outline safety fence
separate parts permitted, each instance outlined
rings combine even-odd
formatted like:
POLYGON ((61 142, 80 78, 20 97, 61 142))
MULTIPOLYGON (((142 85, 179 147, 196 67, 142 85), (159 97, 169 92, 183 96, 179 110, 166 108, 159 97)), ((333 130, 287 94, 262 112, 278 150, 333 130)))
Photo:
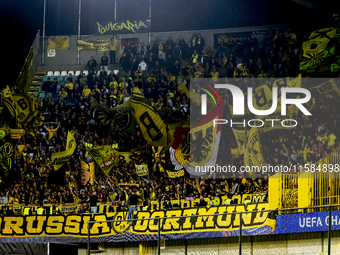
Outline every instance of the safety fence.
POLYGON ((232 237, 233 236, 238 238, 238 244, 225 242, 224 250, 216 252, 210 251, 208 246, 205 247, 206 252, 199 254, 204 254, 209 253, 220 254, 338 254, 340 244, 333 246, 335 242, 339 242, 337 237, 333 242, 331 232, 340 229, 340 212, 333 209, 340 207, 340 205, 331 205, 327 206, 317 206, 305 208, 295 208, 300 212, 308 210, 323 210, 323 212, 315 213, 305 213, 289 214, 286 212, 292 212, 291 208, 275 210, 263 210, 251 215, 247 212, 227 212, 215 214, 188 215, 174 215, 171 217, 141 217, 129 219, 124 219, 100 221, 87 221, 88 239, 88 255, 91 250, 91 243, 99 241, 96 233, 92 231, 99 226, 110 226, 114 231, 115 239, 119 239, 126 242, 139 242, 139 254, 161 254, 161 249, 166 246, 166 242, 176 238, 176 234, 179 233, 178 237, 187 239, 192 238, 232 237), (312 232, 319 232, 317 231, 327 232, 327 239, 322 239, 322 242, 314 241, 314 246, 309 242, 305 241, 306 245, 299 242, 299 246, 294 242, 300 240, 284 241, 272 241, 272 245, 265 247, 261 246, 261 243, 251 241, 251 245, 249 245, 249 236, 281 234, 312 232), (224 224, 228 218, 233 220, 234 227, 238 229, 232 236, 227 229, 229 227, 224 224), (250 227, 250 223, 254 217, 258 219, 262 217, 266 219, 257 227, 254 224, 250 227), (181 231, 177 232, 175 223, 180 224, 181 231), (140 231, 144 225, 148 230, 144 233, 140 231), (171 235, 166 229, 175 227, 171 235), (186 229, 190 229, 191 234, 186 236, 186 229), (323 245, 326 240, 327 245, 323 245))
MULTIPOLYGON (((277 173, 269 178, 269 191, 268 200, 272 208, 292 208, 318 206, 324 206, 338 204, 340 203, 340 147, 314 164, 304 165, 300 172, 292 173, 277 173)), ((321 210, 318 208, 311 210, 316 212, 321 210)))

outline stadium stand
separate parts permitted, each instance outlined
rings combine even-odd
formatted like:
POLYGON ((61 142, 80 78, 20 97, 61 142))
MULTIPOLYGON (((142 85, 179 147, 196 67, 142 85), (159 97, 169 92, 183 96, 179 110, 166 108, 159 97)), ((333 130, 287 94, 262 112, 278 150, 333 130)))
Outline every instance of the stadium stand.
MULTIPOLYGON (((214 50, 205 47, 203 37, 194 36, 187 42, 178 39, 174 41, 170 38, 163 44, 156 42, 148 46, 126 47, 120 61, 120 70, 105 71, 99 70, 67 71, 48 71, 43 78, 43 83, 39 91, 39 100, 40 122, 34 129, 28 131, 15 149, 15 159, 13 163, 13 170, 8 178, 0 177, 1 204, 0 215, 10 215, 15 213, 32 214, 43 206, 45 214, 56 214, 74 211, 75 213, 117 211, 128 211, 129 198, 136 191, 139 197, 138 210, 151 210, 155 209, 199 206, 203 204, 212 205, 244 204, 268 201, 269 175, 259 179, 246 178, 242 175, 221 179, 211 178, 191 179, 189 177, 169 178, 154 170, 149 177, 142 178, 136 175, 135 165, 147 164, 152 149, 142 135, 138 126, 135 132, 129 135, 118 130, 113 130, 96 118, 91 105, 95 99, 100 105, 111 108, 121 105, 131 96, 131 89, 137 87, 143 92, 145 97, 164 120, 171 123, 188 120, 189 100, 186 95, 177 89, 179 85, 189 86, 191 78, 232 78, 299 77, 299 61, 302 50, 302 39, 292 40, 284 33, 274 34, 268 29, 265 41, 261 45, 253 35, 220 47, 214 50), (107 146, 114 146, 121 152, 141 149, 138 159, 116 165, 106 176, 95 163, 95 179, 92 185, 88 181, 89 177, 82 174, 82 162, 89 163, 93 161, 88 151, 93 146, 107 146), (72 130, 75 132, 76 148, 74 155, 60 170, 54 171, 50 162, 53 154, 67 149, 67 133, 72 130)), ((306 119, 296 129, 293 135, 277 138, 277 134, 270 133, 262 138, 265 163, 301 166, 306 162, 315 163, 338 149, 339 143, 336 138, 340 136, 339 115, 334 107, 326 105, 322 107, 311 107, 314 119, 306 119), (333 115, 332 121, 326 120, 326 113, 333 115)), ((290 188, 297 188, 296 177, 287 178, 290 188)), ((220 165, 227 165, 232 162, 228 159, 219 161, 220 165)), ((231 101, 226 93, 221 100, 231 101)), ((244 165, 241 158, 235 165, 244 165)))

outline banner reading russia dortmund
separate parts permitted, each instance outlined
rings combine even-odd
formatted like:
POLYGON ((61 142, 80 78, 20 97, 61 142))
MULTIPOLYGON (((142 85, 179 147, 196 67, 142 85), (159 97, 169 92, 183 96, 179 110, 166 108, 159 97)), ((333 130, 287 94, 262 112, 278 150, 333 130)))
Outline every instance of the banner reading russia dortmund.
POLYGON ((133 110, 133 114, 135 117, 142 132, 144 137, 149 144, 153 146, 162 146, 167 147, 171 141, 169 141, 168 132, 168 128, 159 115, 147 100, 139 89, 138 87, 132 91, 131 102, 131 106, 133 110))
MULTIPOLYGON (((163 240, 174 240, 203 238, 230 237, 239 235, 240 214, 232 214, 236 212, 242 212, 242 235, 249 236, 328 231, 328 212, 301 213, 276 215, 272 212, 264 211, 269 209, 269 203, 259 203, 244 205, 214 206, 209 208, 187 208, 172 210, 138 211, 135 218, 139 220, 134 224, 118 221, 127 218, 127 212, 88 214, 49 215, 17 216, 8 216, 0 217, 0 229, 1 243, 26 242, 51 242, 76 243, 84 242, 88 239, 87 221, 97 221, 90 225, 91 242, 95 243, 110 242, 118 243, 124 241, 128 242, 153 241, 157 239, 158 230, 157 217, 163 218, 160 223, 160 232, 163 240), (101 222, 99 221, 118 220, 114 225, 110 222, 101 222), (177 218, 180 216, 190 216, 185 218, 177 218), (149 218, 153 220, 144 220, 149 218)), ((340 211, 332 211, 332 231, 340 230, 340 211)), ((72 204, 65 211, 74 208, 76 204, 72 204)))
POLYGON ((65 49, 69 49, 69 36, 50 36, 49 39, 49 43, 48 47, 50 50, 53 49, 58 50, 65 49))
POLYGON ((53 165, 55 171, 56 171, 62 167, 63 165, 64 164, 69 161, 70 157, 73 155, 74 151, 76 148, 76 143, 74 135, 74 131, 68 131, 67 141, 66 146, 66 150, 61 152, 55 153, 52 155, 51 160, 52 160, 51 165, 53 165))
POLYGON ((117 150, 113 149, 112 148, 111 146, 108 145, 104 146, 99 146, 93 147, 88 151, 106 175, 108 175, 114 165, 118 164, 119 160, 119 154, 117 150))
MULTIPOLYGON (((197 238, 197 232, 202 237, 223 237, 225 232, 235 236, 239 229, 239 214, 232 215, 231 212, 248 211, 242 215, 243 228, 244 234, 253 233, 265 227, 271 234, 275 229, 275 216, 273 217, 270 212, 263 212, 269 208, 269 203, 261 204, 249 204, 245 209, 245 205, 219 206, 207 208, 188 208, 173 210, 141 211, 136 212, 135 219, 162 217, 168 217, 161 220, 160 227, 161 235, 167 235, 169 239, 197 238), (176 218, 176 216, 187 216, 191 215, 194 217, 182 218, 176 218), (202 216, 211 214, 216 216, 202 216)), ((76 242, 87 238, 87 221, 102 221, 123 219, 127 219, 127 212, 116 212, 118 213, 70 215, 28 216, 4 217, 0 219, 1 223, 1 233, 2 241, 6 238, 15 238, 36 236, 41 240, 48 241, 51 237, 62 240, 65 239, 65 242, 76 242)), ((101 237, 101 241, 108 240, 111 242, 119 242, 123 239, 127 241, 137 241, 143 236, 144 240, 153 240, 159 231, 155 220, 140 220, 133 224, 128 224, 128 222, 94 222, 90 227, 91 241, 96 242, 96 237, 101 237)))
POLYGON ((87 51, 85 50, 92 51, 109 51, 109 41, 102 41, 96 40, 98 41, 93 41, 77 40, 77 50, 82 51, 87 51))

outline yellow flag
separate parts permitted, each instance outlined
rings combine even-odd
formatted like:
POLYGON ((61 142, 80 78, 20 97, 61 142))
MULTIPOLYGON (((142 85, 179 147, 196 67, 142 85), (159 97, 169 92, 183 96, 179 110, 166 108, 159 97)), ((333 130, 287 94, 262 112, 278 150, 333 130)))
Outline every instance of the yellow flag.
POLYGON ((237 129, 233 128, 233 132, 235 136, 235 138, 237 142, 238 148, 236 149, 232 149, 231 151, 233 155, 238 156, 244 154, 244 148, 247 136, 247 130, 243 129, 237 129))
POLYGON ((50 36, 49 39, 49 46, 48 46, 50 50, 53 49, 58 50, 65 49, 69 49, 69 36, 50 36))
POLYGON ((54 170, 56 171, 62 167, 64 163, 68 162, 70 158, 73 154, 76 147, 76 144, 74 136, 74 131, 69 131, 68 134, 67 139, 66 150, 61 152, 55 153, 53 154, 51 158, 52 162, 50 163, 54 166, 54 170))
POLYGON ((247 139, 247 143, 245 148, 244 151, 244 165, 247 166, 259 166, 264 164, 265 162, 263 157, 262 144, 261 144, 259 132, 257 127, 252 127, 252 128, 247 139))
POLYGON ((90 184, 92 185, 94 184, 95 176, 95 164, 96 163, 92 162, 90 164, 89 162, 90 176, 90 184))
POLYGON ((330 80, 317 86, 310 88, 313 97, 318 97, 318 96, 326 99, 329 98, 334 99, 338 101, 340 101, 340 90, 333 79, 330 80))
POLYGON ((330 134, 328 137, 328 145, 330 146, 334 146, 335 142, 335 141, 337 138, 334 134, 330 134))
POLYGON ((9 129, 10 135, 11 133, 11 138, 14 139, 20 139, 23 134, 24 136, 25 130, 23 129, 9 129))
POLYGON ((182 170, 176 171, 166 170, 167 174, 169 178, 177 178, 181 177, 185 175, 185 172, 183 168, 182 170))
POLYGON ((137 88, 132 91, 131 102, 131 106, 133 110, 133 114, 135 117, 142 132, 144 137, 149 144, 156 147, 161 146, 168 147, 170 142, 168 138, 168 128, 159 115, 154 109, 151 105, 146 99, 140 90, 137 88))
MULTIPOLYGON (((266 85, 262 85, 254 90, 253 97, 253 105, 256 110, 267 110, 271 108, 272 106, 272 90, 266 85)), ((259 115, 255 116, 260 119, 261 118, 265 118, 269 116, 257 116, 259 115)))
MULTIPOLYGON (((8 85, 4 90, 3 88, 2 94, 4 101, 4 103, 8 109, 11 114, 12 118, 15 118, 17 121, 18 122, 17 115, 18 117, 18 111, 17 111, 15 102, 10 89, 8 85)), ((21 128, 21 124, 20 123, 17 123, 19 128, 21 128)))
POLYGON ((108 145, 104 146, 100 146, 92 147, 89 151, 89 152, 94 159, 101 168, 106 175, 108 175, 114 165, 118 164, 119 160, 119 152, 108 145))
POLYGON ((136 165, 136 174, 139 176, 147 176, 149 174, 148 165, 146 164, 142 164, 144 165, 136 165))
POLYGON ((84 171, 88 171, 89 170, 89 166, 85 161, 81 161, 81 170, 84 171))
POLYGON ((15 109, 16 109, 18 113, 17 118, 17 122, 18 124, 19 122, 24 129, 27 125, 32 119, 32 118, 36 116, 37 112, 38 111, 33 110, 35 107, 35 102, 34 102, 32 97, 27 94, 20 94, 13 96, 13 97, 15 101, 15 109))

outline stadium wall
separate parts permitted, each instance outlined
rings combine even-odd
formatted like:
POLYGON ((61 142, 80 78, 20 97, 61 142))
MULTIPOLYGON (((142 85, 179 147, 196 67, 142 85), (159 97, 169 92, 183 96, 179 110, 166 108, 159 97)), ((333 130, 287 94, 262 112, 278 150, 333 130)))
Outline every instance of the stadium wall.
MULTIPOLYGON (((174 41, 181 35, 186 42, 192 37, 193 32, 199 32, 205 40, 205 47, 210 46, 214 49, 214 34, 229 33, 239 33, 248 32, 265 31, 270 27, 274 30, 284 29, 289 27, 286 25, 278 25, 274 26, 266 26, 246 27, 222 29, 193 31, 184 31, 164 32, 152 33, 152 40, 159 35, 165 44, 165 42, 170 35, 174 41)), ((66 67, 62 70, 70 71, 66 69, 69 66, 75 66, 77 63, 77 42, 76 44, 77 36, 72 34, 70 37, 70 48, 63 50, 57 50, 55 57, 48 57, 47 55, 48 49, 45 49, 45 66, 58 67, 66 67)), ((148 33, 140 33, 138 34, 118 34, 117 37, 118 41, 116 59, 116 64, 121 57, 120 48, 121 39, 128 38, 139 38, 139 42, 144 42, 145 45, 148 45, 148 33)), ((100 67, 100 59, 104 52, 88 51, 80 51, 80 65, 85 67, 90 56, 94 56, 100 67)), ((82 35, 80 39, 91 39, 91 41, 102 40, 108 40, 113 36, 112 35, 82 35)), ((255 34, 260 44, 266 35, 261 34, 255 34)), ((45 44, 48 48, 48 36, 45 39, 45 44)))
MULTIPOLYGON (((314 233, 311 235, 302 234, 298 235, 272 236, 263 240, 265 238, 261 237, 248 238, 242 244, 242 254, 253 255, 268 255, 287 254, 296 255, 303 254, 308 255, 321 254, 326 251, 328 242, 327 233, 314 233)), ((239 244, 237 239, 233 239, 231 243, 228 238, 223 239, 215 239, 208 243, 204 242, 204 240, 197 240, 191 243, 189 239, 186 244, 173 246, 166 240, 164 249, 161 249, 161 254, 170 255, 203 255, 207 254, 211 255, 230 254, 239 254, 239 244)), ((118 255, 153 254, 157 254, 157 245, 150 246, 143 244, 136 244, 135 247, 111 247, 100 253, 102 255, 109 255, 113 254, 118 255), (140 245, 142 245, 142 253, 138 253, 141 249, 140 245)), ((337 246, 340 242, 340 237, 331 237, 331 247, 337 246)), ((78 255, 87 255, 87 251, 84 247, 78 250, 78 255)))

